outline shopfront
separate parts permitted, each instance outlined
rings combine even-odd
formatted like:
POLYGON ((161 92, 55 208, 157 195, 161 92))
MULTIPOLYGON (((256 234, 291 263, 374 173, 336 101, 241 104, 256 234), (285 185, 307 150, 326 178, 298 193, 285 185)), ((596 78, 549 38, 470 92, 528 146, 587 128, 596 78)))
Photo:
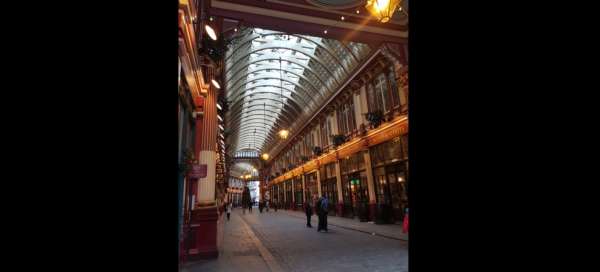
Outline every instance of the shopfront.
POLYGON ((321 179, 321 188, 322 194, 326 196, 329 200, 329 215, 336 215, 336 210, 335 208, 338 201, 337 181, 335 171, 335 163, 332 163, 325 165, 320 169, 321 173, 320 175, 321 179))
POLYGON ((304 205, 303 198, 302 178, 302 176, 296 176, 298 177, 294 177, 294 191, 295 199, 294 197, 295 203, 295 208, 298 210, 303 210, 303 203, 304 205))
POLYGON ((344 205, 343 209, 345 217, 352 217, 357 216, 365 220, 368 216, 368 190, 367 177, 363 152, 358 152, 350 156, 340 160, 340 166, 342 182, 343 200, 344 205))
POLYGON ((375 146, 370 149, 373 168, 374 182, 378 207, 389 211, 382 212, 383 220, 388 223, 398 222, 403 219, 405 210, 408 206, 407 189, 408 181, 407 179, 408 175, 407 171, 408 167, 408 137, 406 134, 385 143, 375 146))
MULTIPOLYGON (((305 191, 306 189, 305 197, 305 201, 308 202, 318 197, 317 178, 317 171, 308 174, 305 174, 305 191)), ((314 205, 314 202, 309 202, 313 205, 314 205)))

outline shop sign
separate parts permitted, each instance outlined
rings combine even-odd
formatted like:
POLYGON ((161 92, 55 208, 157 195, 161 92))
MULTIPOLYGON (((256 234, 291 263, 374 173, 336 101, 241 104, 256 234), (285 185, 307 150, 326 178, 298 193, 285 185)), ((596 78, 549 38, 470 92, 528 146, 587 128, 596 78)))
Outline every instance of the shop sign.
POLYGON ((207 175, 207 165, 205 164, 194 164, 190 172, 190 175, 188 175, 192 178, 205 178, 207 175))

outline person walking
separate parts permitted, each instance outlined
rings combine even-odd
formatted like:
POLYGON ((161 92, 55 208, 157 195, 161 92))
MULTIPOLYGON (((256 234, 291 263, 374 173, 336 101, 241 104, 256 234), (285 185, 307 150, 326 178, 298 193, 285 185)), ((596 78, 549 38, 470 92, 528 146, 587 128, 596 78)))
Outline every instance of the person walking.
POLYGON ((325 231, 326 232, 328 232, 327 221, 328 211, 329 207, 328 209, 329 202, 328 199, 326 195, 323 195, 320 205, 321 213, 321 220, 320 220, 322 225, 321 229, 325 231))
POLYGON ((247 208, 248 208, 251 213, 251 205, 250 192, 248 187, 244 187, 242 194, 242 201, 243 213, 244 215, 247 208))
POLYGON ((229 204, 227 204, 226 208, 227 218, 228 222, 230 219, 230 215, 232 207, 232 205, 230 202, 229 204))
POLYGON ((317 231, 320 232, 323 228, 323 220, 322 213, 323 215, 322 206, 322 202, 323 198, 321 196, 317 201, 315 205, 316 210, 318 218, 318 224, 317 231))
POLYGON ((311 221, 311 217, 313 212, 312 207, 310 199, 309 201, 306 201, 305 206, 305 212, 307 219, 307 226, 308 228, 312 228, 311 221))

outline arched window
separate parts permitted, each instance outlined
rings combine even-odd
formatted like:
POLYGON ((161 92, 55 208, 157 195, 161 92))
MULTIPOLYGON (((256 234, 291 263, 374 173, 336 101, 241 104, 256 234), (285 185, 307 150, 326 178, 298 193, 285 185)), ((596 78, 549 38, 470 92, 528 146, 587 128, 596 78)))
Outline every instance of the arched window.
POLYGON ((397 108, 400 107, 401 102, 400 97, 398 85, 395 78, 395 72, 393 67, 389 70, 387 78, 389 82, 391 95, 393 108, 397 108))

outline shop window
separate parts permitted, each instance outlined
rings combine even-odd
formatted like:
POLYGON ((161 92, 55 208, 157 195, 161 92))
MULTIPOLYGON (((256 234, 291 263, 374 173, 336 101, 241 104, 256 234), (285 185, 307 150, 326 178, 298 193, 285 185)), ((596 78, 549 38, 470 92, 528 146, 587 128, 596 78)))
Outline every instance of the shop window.
POLYGON ((387 197, 387 191, 386 193, 387 185, 387 181, 385 173, 385 169, 382 167, 380 167, 375 169, 373 173, 375 181, 376 195, 376 200, 378 204, 385 204, 389 203, 389 199, 387 197))
POLYGON ((402 138, 398 137, 394 139, 384 144, 383 144, 386 151, 386 162, 394 162, 402 159, 401 139, 402 138))
POLYGON ((351 96, 347 105, 347 117, 349 129, 349 132, 352 132, 356 130, 357 128, 357 124, 356 124, 354 104, 353 97, 351 96))
POLYGON ((338 119, 339 134, 346 135, 351 134, 356 128, 356 121, 354 115, 354 106, 353 102, 352 97, 344 102, 337 111, 338 119))
POLYGON ((388 112, 390 109, 390 100, 388 94, 388 87, 386 79, 386 76, 382 73, 376 78, 375 83, 375 87, 377 103, 379 104, 379 108, 383 110, 383 112, 388 112))
POLYGON ((303 202, 303 195, 302 180, 301 176, 294 178, 294 185, 295 201, 297 206, 302 206, 303 202))
POLYGON ((322 146, 323 148, 329 145, 329 136, 331 132, 330 130, 329 119, 330 118, 325 118, 321 124, 321 140, 322 146))
POLYGON ((322 167, 318 170, 320 171, 320 176, 321 180, 327 179, 327 176, 326 167, 322 167))
POLYGON ((373 84, 367 84, 367 97, 369 110, 370 112, 374 112, 378 110, 381 110, 378 103, 377 104, 377 99, 375 91, 373 84))
POLYGON ((327 165, 326 164, 327 178, 329 178, 336 177, 335 168, 335 163, 331 163, 327 165))

